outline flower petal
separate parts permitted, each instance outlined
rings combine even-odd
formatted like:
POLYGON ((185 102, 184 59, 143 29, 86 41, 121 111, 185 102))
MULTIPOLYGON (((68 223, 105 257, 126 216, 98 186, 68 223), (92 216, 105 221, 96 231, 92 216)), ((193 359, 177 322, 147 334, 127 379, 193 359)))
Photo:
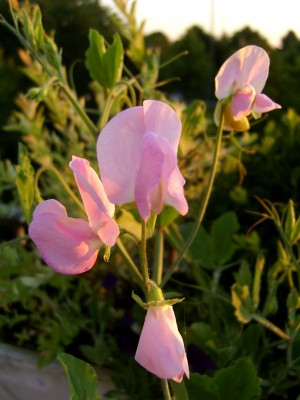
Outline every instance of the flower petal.
POLYGON ((244 88, 237 91, 232 99, 231 106, 232 113, 234 120, 240 121, 239 120, 243 117, 249 115, 251 112, 251 108, 255 95, 255 93, 252 87, 248 85, 247 84, 244 88))
POLYGON ((161 147, 161 142, 164 142, 168 147, 168 143, 163 139, 151 133, 146 133, 143 138, 141 153, 142 162, 139 169, 136 180, 135 194, 135 198, 140 215, 146 221, 150 216, 151 210, 157 213, 161 212, 164 198, 164 189, 161 184, 162 173, 164 161, 164 153, 161 147))
POLYGON ((184 373, 189 377, 189 370, 183 340, 178 330, 174 312, 172 306, 156 306, 148 309, 135 356, 137 362, 150 372, 162 379, 172 379, 178 382, 182 380, 184 373))
POLYGON ((183 186, 185 181, 179 171, 177 164, 177 159, 176 154, 165 139, 152 133, 146 133, 143 138, 141 155, 142 161, 138 173, 136 182, 135 195, 136 201, 140 214, 145 221, 149 218, 152 211, 158 214, 162 211, 163 204, 166 203, 177 209, 177 211, 183 215, 187 213, 188 207, 183 191, 183 186))
POLYGON ((165 203, 173 207, 182 215, 186 215, 188 211, 188 204, 185 197, 183 188, 185 183, 185 180, 179 170, 177 164, 170 174, 167 181, 165 203))
POLYGON ((240 60, 233 55, 223 64, 215 78, 215 89, 216 87, 215 94, 219 100, 224 99, 233 94, 236 88, 236 83, 239 77, 241 66, 240 60))
POLYGON ((251 85, 254 89, 256 93, 260 93, 265 85, 267 78, 268 78, 270 61, 269 57, 265 50, 257 46, 250 45, 243 48, 240 55, 242 62, 241 69, 242 75, 241 73, 240 84, 242 88, 246 84, 251 85))
POLYGON ((80 274, 92 268, 96 260, 99 249, 102 244, 99 238, 91 229, 86 221, 79 219, 68 218, 64 205, 55 200, 51 199, 38 204, 33 214, 33 220, 29 227, 29 237, 33 240, 46 263, 55 271, 64 274, 80 274))
POLYGON ((103 184, 108 197, 111 202, 115 204, 123 204, 134 200, 135 180, 141 157, 141 143, 143 134, 145 130, 144 119, 144 112, 142 106, 138 106, 123 111, 109 121, 100 134, 97 143, 97 154, 99 167, 103 184))
POLYGON ((255 113, 259 113, 258 114, 267 112, 272 110, 281 108, 282 107, 278 104, 272 101, 269 97, 264 94, 260 94, 256 95, 254 103, 252 107, 252 111, 255 113))
POLYGON ((181 132, 181 124, 180 120, 174 110, 169 106, 161 101, 147 100, 143 102, 145 125, 146 132, 151 132, 167 140, 174 153, 177 153, 178 145, 181 132))
POLYGON ((69 165, 73 172, 88 216, 90 227, 100 238, 103 243, 109 246, 113 246, 114 245, 119 234, 119 229, 117 223, 112 219, 115 210, 115 206, 109 202, 103 186, 98 176, 87 160, 73 156, 69 165))
POLYGON ((221 67, 215 79, 216 89, 216 97, 219 99, 225 99, 239 89, 243 89, 246 84, 252 85, 256 93, 260 93, 265 85, 268 76, 270 60, 267 53, 261 48, 257 46, 250 45, 239 50, 226 60, 224 64, 221 67))
MULTIPOLYGON (((249 130, 250 126, 248 119, 246 116, 242 117, 239 121, 234 120, 233 117, 231 109, 231 104, 229 103, 225 105, 223 129, 229 131, 239 131, 241 132, 249 130)), ((221 105, 219 101, 216 106, 214 116, 214 120, 217 126, 221 125, 220 124, 221 105)))

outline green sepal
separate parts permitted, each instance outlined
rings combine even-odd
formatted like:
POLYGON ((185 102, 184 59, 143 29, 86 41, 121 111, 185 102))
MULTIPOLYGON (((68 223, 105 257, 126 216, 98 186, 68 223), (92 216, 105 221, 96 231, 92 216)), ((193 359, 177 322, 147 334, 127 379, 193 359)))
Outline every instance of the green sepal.
POLYGON ((136 302, 138 304, 143 308, 147 310, 149 307, 164 306, 172 306, 175 304, 182 302, 185 299, 183 298, 179 299, 179 298, 170 299, 168 300, 154 301, 150 301, 145 303, 140 297, 133 292, 132 293, 132 297, 136 302))
POLYGON ((151 215, 147 222, 147 226, 150 234, 150 237, 152 237, 155 229, 156 220, 157 218, 157 214, 155 213, 151 213, 151 215))
POLYGON ((110 247, 106 245, 105 247, 105 251, 103 257, 103 258, 105 262, 109 262, 111 251, 110 252, 111 248, 110 247))

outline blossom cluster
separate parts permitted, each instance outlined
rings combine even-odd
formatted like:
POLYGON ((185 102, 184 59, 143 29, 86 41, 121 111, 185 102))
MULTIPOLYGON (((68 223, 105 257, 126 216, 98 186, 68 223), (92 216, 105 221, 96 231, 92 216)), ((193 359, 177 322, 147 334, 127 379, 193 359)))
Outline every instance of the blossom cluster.
MULTIPOLYGON (((111 119, 99 135, 97 143, 97 156, 101 180, 87 160, 74 156, 69 165, 74 175, 86 214, 86 219, 73 218, 68 215, 64 206, 56 200, 50 199, 39 203, 33 214, 33 219, 29 227, 29 235, 36 245, 46 263, 54 270, 63 274, 79 274, 87 271, 94 266, 99 250, 102 246, 114 247, 120 233, 118 225, 114 218, 115 207, 134 202, 143 221, 147 222, 152 213, 160 214, 165 204, 174 207, 182 216, 188 213, 188 204, 184 194, 185 181, 178 167, 177 154, 181 130, 181 122, 173 109, 163 102, 155 100, 144 100, 143 105, 126 109, 111 119)), ((268 76, 269 58, 264 50, 256 46, 247 46, 234 54, 224 63, 216 77, 216 96, 219 100, 215 112, 215 123, 228 130, 249 130, 249 117, 259 118, 262 113, 281 107, 261 92, 268 76)), ((171 379, 180 382, 185 374, 189 377, 189 370, 183 340, 178 330, 175 316, 172 306, 162 303, 149 306, 136 353, 136 360, 149 371, 163 379, 171 379)))

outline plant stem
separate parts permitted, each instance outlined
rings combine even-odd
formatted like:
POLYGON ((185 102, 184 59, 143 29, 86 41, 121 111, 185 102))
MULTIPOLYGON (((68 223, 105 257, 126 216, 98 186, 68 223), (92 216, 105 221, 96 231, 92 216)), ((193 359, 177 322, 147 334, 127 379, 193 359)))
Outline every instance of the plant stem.
POLYGON ((76 111, 80 116, 82 120, 85 124, 89 131, 92 135, 94 138, 94 136, 98 131, 97 127, 94 124, 82 108, 78 101, 74 96, 69 88, 62 82, 60 82, 60 86, 62 90, 76 111))
POLYGON ((154 256, 153 275, 153 281, 158 285, 160 285, 162 279, 163 267, 163 250, 164 238, 163 229, 160 227, 157 228, 155 239, 155 251, 154 256))
POLYGON ((164 399, 167 400, 172 400, 172 399, 170 391, 168 381, 166 379, 162 379, 161 381, 163 393, 164 395, 164 399))
POLYGON ((286 341, 290 342, 290 336, 288 335, 278 327, 270 321, 259 315, 255 313, 253 314, 252 315, 252 319, 253 319, 265 327, 273 332, 286 341))
POLYGON ((60 172, 53 166, 48 166, 50 167, 42 167, 36 172, 35 181, 36 188, 38 185, 38 181, 42 173, 46 171, 49 171, 55 174, 58 179, 64 188, 70 196, 75 202, 82 211, 86 212, 84 207, 83 205, 74 193, 67 184, 60 172))
POLYGON ((171 276, 173 272, 179 264, 184 257, 194 240, 196 236, 205 214, 208 203, 212 190, 217 168, 217 164, 220 151, 223 131, 224 119, 224 106, 222 106, 221 111, 220 123, 217 134, 217 139, 213 158, 213 162, 208 184, 206 191, 201 203, 199 213, 191 231, 179 255, 166 273, 161 283, 161 288, 163 288, 171 276))
POLYGON ((131 273, 141 288, 142 290, 144 287, 144 282, 143 277, 132 259, 126 249, 123 243, 120 238, 119 238, 116 243, 116 244, 126 263, 131 273))
MULTIPOLYGON (((53 77, 56 75, 48 67, 47 62, 45 62, 39 53, 33 49, 31 45, 22 34, 19 29, 16 17, 9 0, 10 11, 14 22, 15 27, 11 26, 6 20, 1 20, 1 23, 4 25, 17 37, 24 47, 28 49, 34 58, 37 60, 49 77, 53 77)), ((66 83, 62 73, 61 68, 56 69, 57 77, 61 88, 77 112, 80 116, 92 135, 94 136, 95 133, 97 133, 97 128, 90 119, 82 108, 77 99, 74 97, 66 83)))
POLYGON ((25 235, 18 237, 14 239, 11 239, 11 240, 0 243, 0 250, 6 246, 11 245, 13 245, 19 242, 24 241, 29 239, 29 235, 25 235))
POLYGON ((144 282, 144 289, 146 297, 147 297, 147 285, 150 279, 147 259, 146 248, 146 223, 143 219, 142 222, 142 227, 141 242, 139 247, 139 251, 141 264, 142 274, 144 282))

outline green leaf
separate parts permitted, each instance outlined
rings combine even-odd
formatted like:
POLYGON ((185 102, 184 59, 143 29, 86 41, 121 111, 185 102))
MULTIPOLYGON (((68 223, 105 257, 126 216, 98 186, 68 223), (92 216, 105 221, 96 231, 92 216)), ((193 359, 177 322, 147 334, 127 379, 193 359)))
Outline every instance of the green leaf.
POLYGON ((171 224, 179 215, 179 214, 176 209, 170 206, 165 206, 163 209, 162 213, 159 215, 158 220, 160 226, 164 228, 171 224))
POLYGON ((300 238, 300 216, 296 221, 294 225, 292 230, 290 239, 292 244, 296 243, 300 238))
POLYGON ((220 350, 220 345, 217 334, 210 325, 203 322, 196 322, 187 328, 187 343, 194 343, 206 353, 214 360, 218 358, 220 350))
POLYGON ((195 239, 192 244, 189 250, 192 256, 193 260, 198 261, 201 266, 211 269, 215 266, 214 259, 214 253, 213 242, 211 237, 204 228, 203 226, 200 226, 195 239))
POLYGON ((62 364, 68 379, 71 394, 69 400, 99 400, 100 396, 98 386, 98 382, 95 370, 93 369, 91 365, 73 356, 69 355, 65 353, 59 353, 57 357, 58 361, 62 364))
POLYGON ((250 287, 252 284, 252 276, 249 264, 247 261, 248 260, 242 260, 241 263, 241 265, 238 271, 239 272, 234 273, 234 277, 237 283, 242 286, 244 285, 248 285, 250 287))
POLYGON ((155 230, 155 226, 157 217, 157 214, 152 212, 150 218, 148 220, 146 225, 148 229, 150 237, 152 237, 155 230))
POLYGON ((235 309, 235 315, 237 319, 241 322, 245 324, 249 322, 252 318, 253 310, 253 303, 250 297, 249 290, 249 285, 244 285, 242 286, 236 283, 232 285, 231 289, 232 303, 235 309))
POLYGON ((288 206, 285 221, 284 227, 285 233, 289 241, 291 238, 292 233, 295 223, 295 217, 294 204, 292 200, 290 200, 288 206))
POLYGON ((21 202, 24 216, 28 224, 31 220, 32 212, 35 205, 35 193, 34 174, 34 170, 31 164, 29 157, 28 152, 25 146, 20 143, 19 146, 19 165, 16 166, 16 170, 17 176, 16 183, 21 202))
POLYGON ((106 48, 104 37, 95 30, 91 28, 89 38, 90 42, 90 46, 86 53, 86 65, 92 78, 98 82, 103 88, 112 88, 115 83, 119 81, 122 75, 124 52, 122 42, 118 34, 114 35, 114 43, 106 48))
POLYGON ((258 306, 260 301, 260 297, 261 281, 263 271, 265 264, 265 258, 263 255, 259 254, 257 257, 255 268, 254 279, 253 281, 252 296, 255 310, 258 306))
POLYGON ((132 213, 126 210, 122 209, 117 219, 117 222, 121 229, 139 239, 140 241, 141 237, 141 223, 138 221, 136 219, 132 213))
POLYGON ((217 393, 217 388, 215 383, 213 379, 207 376, 193 373, 195 374, 191 374, 190 379, 186 381, 186 386, 188 391, 189 399, 192 400, 197 400, 201 399, 210 400, 219 400, 217 393))
POLYGON ((218 399, 223 400, 248 400, 253 399, 260 395, 261 392, 255 367, 250 358, 246 357, 238 360, 234 365, 217 371, 214 377, 214 381, 218 389, 218 399))
POLYGON ((173 395, 174 400, 189 400, 188 392, 187 391, 184 380, 183 379, 180 383, 174 382, 176 381, 171 380, 170 383, 172 389, 173 395))
POLYGON ((238 221, 235 212, 227 212, 219 218, 213 222, 211 230, 211 235, 213 240, 214 252, 214 257, 216 262, 221 265, 230 259, 236 250, 236 246, 232 239, 233 234, 238 231, 239 227, 238 221))

